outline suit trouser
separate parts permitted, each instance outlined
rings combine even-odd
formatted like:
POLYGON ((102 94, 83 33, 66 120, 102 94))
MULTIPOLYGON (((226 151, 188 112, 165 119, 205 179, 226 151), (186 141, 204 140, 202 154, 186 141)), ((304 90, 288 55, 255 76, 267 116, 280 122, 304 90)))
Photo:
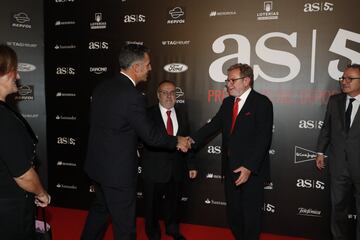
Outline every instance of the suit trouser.
POLYGON ((264 199, 264 181, 263 177, 254 176, 250 176, 247 182, 239 186, 235 186, 235 181, 231 172, 228 172, 225 177, 225 195, 227 204, 226 208, 228 221, 231 230, 236 240, 258 240, 260 235, 261 227, 262 210, 264 199))
POLYGON ((86 221, 81 238, 83 240, 99 240, 103 238, 108 224, 109 216, 111 216, 112 224, 113 224, 114 240, 136 240, 136 224, 135 213, 136 193, 136 189, 132 187, 126 188, 116 188, 104 186, 99 184, 95 184, 95 192, 96 196, 88 215, 86 221))
POLYGON ((178 207, 180 199, 180 193, 181 183, 177 182, 172 179, 168 182, 164 183, 159 183, 145 179, 144 182, 145 213, 145 227, 146 233, 149 238, 151 237, 154 239, 160 239, 160 228, 159 224, 160 212, 162 212, 165 223, 167 233, 175 235, 180 233, 179 232, 178 207), (165 197, 163 200, 163 195, 165 197))
POLYGON ((35 218, 34 213, 35 207, 34 198, 32 194, 24 194, 24 198, 0 199, 0 239, 5 240, 30 240, 35 239, 35 218))
MULTIPOLYGON (((333 236, 333 240, 352 240, 354 239, 350 231, 349 226, 350 223, 348 217, 349 212, 349 208, 354 197, 355 197, 356 209, 356 213, 359 218, 360 214, 360 178, 355 179, 351 177, 347 169, 344 169, 343 173, 335 176, 331 176, 330 183, 331 181, 331 202, 332 206, 331 223, 331 229, 333 236)), ((356 231, 356 240, 360 240, 360 222, 357 218, 356 231)))

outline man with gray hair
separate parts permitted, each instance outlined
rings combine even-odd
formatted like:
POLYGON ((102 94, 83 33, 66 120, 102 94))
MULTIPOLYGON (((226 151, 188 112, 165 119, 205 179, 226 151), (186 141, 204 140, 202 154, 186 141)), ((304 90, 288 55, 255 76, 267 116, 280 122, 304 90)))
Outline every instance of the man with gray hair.
POLYGON ((178 148, 186 152, 189 146, 187 139, 180 136, 170 136, 154 126, 153 122, 147 117, 146 111, 145 98, 136 88, 137 84, 147 80, 148 73, 151 69, 149 51, 144 45, 129 44, 123 47, 119 55, 119 64, 121 71, 118 76, 104 81, 95 88, 92 97, 90 121, 90 128, 87 157, 84 165, 85 171, 94 182, 96 196, 88 215, 81 239, 86 240, 93 240, 102 239, 106 229, 109 215, 111 216, 114 230, 114 240, 136 240, 135 214, 136 189, 138 162, 137 155, 138 137, 149 145, 174 149, 178 148))

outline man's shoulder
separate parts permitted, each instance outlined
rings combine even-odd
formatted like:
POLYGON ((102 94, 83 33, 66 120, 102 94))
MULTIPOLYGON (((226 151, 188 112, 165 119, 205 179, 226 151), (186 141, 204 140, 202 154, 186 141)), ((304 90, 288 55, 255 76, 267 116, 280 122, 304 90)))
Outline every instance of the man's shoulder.
POLYGON ((251 96, 251 95, 255 98, 260 101, 271 103, 271 101, 267 96, 252 89, 252 91, 251 91, 249 96, 251 96))
POLYGON ((347 96, 345 95, 347 94, 341 93, 336 93, 338 94, 331 95, 329 99, 330 100, 337 100, 342 99, 347 96))

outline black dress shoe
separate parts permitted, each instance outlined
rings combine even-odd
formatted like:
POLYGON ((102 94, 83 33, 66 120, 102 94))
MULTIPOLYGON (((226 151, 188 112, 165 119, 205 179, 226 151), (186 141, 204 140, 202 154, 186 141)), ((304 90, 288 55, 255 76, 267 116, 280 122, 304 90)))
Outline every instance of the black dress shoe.
POLYGON ((147 239, 149 240, 160 240, 161 239, 160 236, 159 236, 155 235, 157 236, 152 236, 147 239))
POLYGON ((170 235, 172 237, 173 237, 174 240, 186 240, 186 238, 182 235, 178 233, 176 234, 167 234, 170 235))

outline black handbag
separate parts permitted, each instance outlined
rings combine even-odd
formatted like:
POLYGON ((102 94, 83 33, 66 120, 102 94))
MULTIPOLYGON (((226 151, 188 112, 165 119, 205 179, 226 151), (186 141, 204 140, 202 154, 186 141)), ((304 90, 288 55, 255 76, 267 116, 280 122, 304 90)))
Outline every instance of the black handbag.
POLYGON ((52 240, 52 234, 50 225, 47 223, 46 218, 45 208, 41 207, 39 207, 36 210, 37 216, 35 220, 35 224, 36 240, 52 240), (39 208, 41 209, 42 214, 41 220, 37 219, 38 217, 38 212, 39 208))

